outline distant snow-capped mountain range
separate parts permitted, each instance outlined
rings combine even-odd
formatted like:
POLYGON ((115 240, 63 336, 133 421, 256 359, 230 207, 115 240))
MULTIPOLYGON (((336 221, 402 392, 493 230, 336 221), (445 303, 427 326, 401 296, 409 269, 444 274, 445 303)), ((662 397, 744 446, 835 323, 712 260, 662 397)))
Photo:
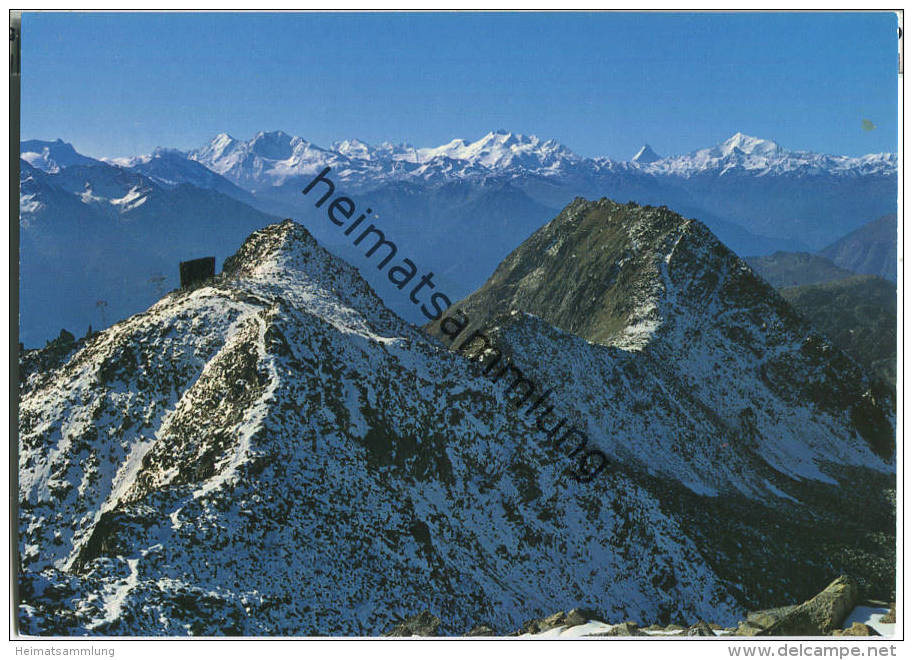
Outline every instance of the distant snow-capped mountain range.
MULTIPOLYGON (((850 176, 897 173, 897 154, 878 153, 855 157, 787 150, 773 141, 738 133, 717 145, 672 157, 662 157, 645 144, 630 161, 581 157, 552 138, 548 140, 501 130, 490 132, 478 140, 455 139, 438 147, 422 147, 386 142, 373 146, 355 138, 338 141, 325 148, 282 131, 260 132, 248 140, 240 140, 222 132, 201 148, 185 151, 160 147, 150 154, 124 158, 104 158, 100 161, 136 170, 164 160, 179 168, 181 161, 195 161, 239 185, 247 183, 252 191, 269 186, 280 186, 290 178, 316 172, 328 166, 336 169, 344 180, 378 179, 447 178, 508 173, 559 176, 580 172, 591 174, 614 169, 637 169, 656 175, 692 176, 703 173, 726 174, 740 172, 761 175, 772 173, 783 174, 850 176)), ((37 140, 22 142, 22 158, 38 169, 53 174, 70 165, 100 162, 76 152, 73 146, 59 139, 53 142, 37 140)))
POLYGON ((711 172, 720 175, 742 171, 756 175, 777 174, 852 176, 895 173, 897 166, 897 154, 887 153, 870 154, 858 157, 826 155, 807 151, 789 151, 772 141, 737 133, 717 146, 698 150, 686 155, 655 159, 645 163, 637 163, 652 173, 691 176, 706 172, 711 172))
MULTIPOLYGON (((582 157, 556 141, 498 130, 473 141, 458 138, 441 146, 417 148, 407 144, 370 145, 357 139, 338 140, 326 148, 282 131, 260 132, 248 140, 239 140, 223 132, 202 147, 188 151, 160 148, 148 155, 100 160, 126 168, 140 168, 165 161, 179 168, 181 160, 197 162, 252 192, 268 187, 280 186, 293 177, 315 173, 328 166, 340 172, 342 179, 354 183, 380 183, 391 180, 447 180, 503 174, 562 177, 577 174, 592 175, 620 169, 637 169, 650 174, 688 177, 706 173, 721 175, 734 173, 851 176, 896 173, 897 154, 879 153, 855 157, 786 150, 775 142, 738 133, 719 144, 683 155, 662 157, 646 144, 630 161, 582 157)), ((33 166, 52 174, 69 165, 99 162, 78 153, 68 143, 33 140, 22 143, 22 157, 33 166)))
MULTIPOLYGON (((718 145, 678 156, 661 157, 646 145, 631 161, 619 161, 608 158, 583 158, 556 141, 498 130, 473 141, 458 138, 442 146, 417 148, 407 144, 396 145, 388 142, 373 146, 356 139, 344 140, 323 148, 303 138, 279 131, 259 133, 249 140, 239 140, 223 132, 203 147, 185 153, 186 157, 252 191, 282 185, 291 178, 314 173, 328 166, 339 172, 342 179, 354 183, 380 183, 392 180, 451 180, 494 175, 535 175, 558 178, 579 175, 591 176, 618 170, 640 170, 649 174, 689 177, 705 173, 722 175, 735 173, 852 176, 895 173, 897 166, 896 154, 884 153, 855 157, 826 155, 805 151, 790 151, 771 141, 737 133, 718 145)), ((129 167, 147 157, 111 161, 129 167)))
MULTIPOLYGON (((458 139, 437 147, 366 143, 352 138, 323 147, 281 131, 261 132, 246 141, 222 133, 197 150, 159 148, 146 156, 95 159, 79 153, 67 142, 32 140, 21 142, 20 224, 25 233, 20 259, 25 273, 32 269, 56 291, 62 281, 87 292, 83 301, 67 293, 61 303, 84 310, 29 333, 23 320, 23 334, 32 342, 64 327, 107 324, 96 311, 96 301, 120 298, 124 286, 97 286, 73 280, 85 257, 72 253, 67 237, 86 238, 89 226, 99 260, 112 231, 134 242, 110 257, 113 264, 131 252, 131 271, 120 274, 129 287, 154 295, 148 280, 165 273, 170 287, 175 261, 207 253, 224 259, 228 245, 275 217, 292 217, 305 224, 315 237, 358 268, 389 306, 412 322, 424 323, 378 270, 365 265, 363 256, 300 191, 327 166, 338 189, 376 212, 378 225, 417 265, 435 272, 443 289, 462 297, 481 285, 487 275, 511 251, 576 197, 666 206, 686 216, 700 219, 730 248, 744 256, 823 248, 875 218, 897 211, 897 154, 846 157, 787 150, 776 143, 738 133, 718 145, 681 156, 663 157, 646 144, 630 161, 582 157, 556 141, 498 130, 473 141, 458 139), (49 255, 67 266, 57 277, 47 272, 49 255), (158 247, 155 265, 150 260, 150 239, 158 247), (220 224, 230 228, 223 238, 211 229, 220 224), (171 233, 163 245, 161 232, 166 226, 171 233), (29 251, 39 244, 43 258, 29 251)), ((38 315, 53 296, 33 290, 38 315)), ((94 264, 96 273, 112 273, 111 267, 94 264)), ((113 318, 142 307, 126 306, 113 318)))

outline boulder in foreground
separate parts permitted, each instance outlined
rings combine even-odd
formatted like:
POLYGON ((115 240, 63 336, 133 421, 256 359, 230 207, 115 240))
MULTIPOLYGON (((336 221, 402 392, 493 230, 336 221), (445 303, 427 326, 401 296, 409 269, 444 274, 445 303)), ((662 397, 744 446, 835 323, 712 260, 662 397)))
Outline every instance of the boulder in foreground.
POLYGON ((757 634, 761 636, 794 636, 827 635, 833 630, 841 628, 844 621, 857 603, 859 596, 859 587, 855 580, 847 576, 840 576, 816 596, 798 606, 776 622, 757 634))
POLYGON ((389 631, 382 636, 388 637, 410 637, 414 636, 427 637, 435 637, 439 636, 438 630, 441 624, 441 620, 436 616, 426 610, 415 616, 408 618, 396 625, 389 631))
POLYGON ((880 636, 876 630, 870 626, 861 622, 854 622, 850 627, 842 630, 834 630, 832 634, 834 636, 872 637, 880 636))

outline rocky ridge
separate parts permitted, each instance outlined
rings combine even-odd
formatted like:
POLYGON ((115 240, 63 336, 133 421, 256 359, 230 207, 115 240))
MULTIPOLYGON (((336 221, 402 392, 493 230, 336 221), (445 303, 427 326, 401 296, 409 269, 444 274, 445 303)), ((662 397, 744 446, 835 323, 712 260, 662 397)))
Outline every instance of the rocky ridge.
MULTIPOLYGON (((746 608, 775 605, 806 591, 823 575, 846 571, 858 576, 866 593, 884 593, 894 574, 890 556, 892 461, 881 425, 893 423, 879 394, 867 393, 867 381, 799 321, 702 227, 663 210, 628 208, 639 220, 592 245, 626 273, 615 290, 629 299, 629 307, 590 306, 598 322, 557 304, 555 326, 530 313, 502 312, 493 331, 526 370, 538 363, 543 383, 569 384, 555 399, 611 461, 611 468, 588 484, 573 479, 574 447, 547 441, 515 405, 517 398, 471 363, 392 315, 355 270, 329 254, 299 225, 287 222, 253 233, 214 281, 168 295, 146 311, 89 338, 51 363, 28 354, 22 359, 48 367, 31 372, 20 389, 19 508, 23 629, 34 634, 223 634, 370 635, 383 633, 406 612, 438 612, 444 634, 462 634, 483 620, 492 630, 516 630, 526 619, 588 601, 609 620, 705 620, 733 626, 746 608), (832 397, 844 397, 855 416, 833 406, 832 397), (599 334, 598 344, 559 327, 599 334), (750 392, 713 384, 744 381, 750 392), (712 310, 711 324, 694 310, 712 310), (753 397, 755 417, 742 412, 753 397)), ((572 203, 548 231, 597 220, 612 203, 572 203)), ((585 245, 587 232, 558 231, 567 249, 585 245)), ((594 287, 581 276, 572 281, 587 296, 594 287)), ((593 256, 580 252, 585 272, 593 256)))
POLYGON ((469 365, 390 313, 354 270, 321 249, 302 227, 288 221, 253 234, 217 278, 198 287, 169 294, 147 311, 92 336, 54 364, 29 374, 20 391, 19 499, 21 626, 27 634, 124 635, 378 635, 400 611, 425 608, 448 612, 441 628, 452 635, 481 614, 499 629, 519 625, 522 617, 593 592, 605 612, 732 618, 738 606, 694 544, 651 492, 622 471, 585 487, 572 478, 562 451, 533 440, 525 423, 511 413, 507 397, 469 365))

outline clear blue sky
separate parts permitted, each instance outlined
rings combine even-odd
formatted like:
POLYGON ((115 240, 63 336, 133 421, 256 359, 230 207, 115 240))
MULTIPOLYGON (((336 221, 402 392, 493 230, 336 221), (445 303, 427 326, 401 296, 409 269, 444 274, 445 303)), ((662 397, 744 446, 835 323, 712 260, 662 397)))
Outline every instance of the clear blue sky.
POLYGON ((582 155, 630 158, 643 141, 665 156, 715 144, 737 131, 778 141, 785 147, 851 155, 897 150, 897 22, 894 14, 671 14, 619 13, 597 14, 52 14, 26 13, 22 23, 22 137, 65 140, 90 156, 121 156, 146 153, 158 145, 192 149, 222 131, 244 139, 261 130, 282 129, 322 145, 353 136, 374 144, 386 140, 431 147, 461 136, 474 139, 497 127, 558 140, 582 155), (874 122, 875 130, 862 130, 863 118, 874 122))

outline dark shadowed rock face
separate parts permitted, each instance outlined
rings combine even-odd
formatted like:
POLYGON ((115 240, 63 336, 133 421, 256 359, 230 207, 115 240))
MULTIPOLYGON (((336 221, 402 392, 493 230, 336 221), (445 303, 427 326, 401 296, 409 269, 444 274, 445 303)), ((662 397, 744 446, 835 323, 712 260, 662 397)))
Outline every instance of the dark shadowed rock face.
POLYGON ((787 252, 779 251, 771 255, 754 257, 746 257, 745 261, 751 266, 752 270, 773 286, 777 288, 818 284, 845 278, 854 275, 853 271, 839 267, 824 256, 798 252, 787 252))
POLYGON ((830 259, 839 266, 857 273, 876 275, 894 282, 897 282, 897 254, 898 226, 896 214, 890 214, 877 219, 850 233, 822 250, 821 254, 830 259))
POLYGON ((871 275, 855 275, 846 278, 824 283, 780 289, 780 294, 819 331, 873 375, 881 378, 892 387, 896 383, 897 360, 897 289, 893 282, 871 275))

